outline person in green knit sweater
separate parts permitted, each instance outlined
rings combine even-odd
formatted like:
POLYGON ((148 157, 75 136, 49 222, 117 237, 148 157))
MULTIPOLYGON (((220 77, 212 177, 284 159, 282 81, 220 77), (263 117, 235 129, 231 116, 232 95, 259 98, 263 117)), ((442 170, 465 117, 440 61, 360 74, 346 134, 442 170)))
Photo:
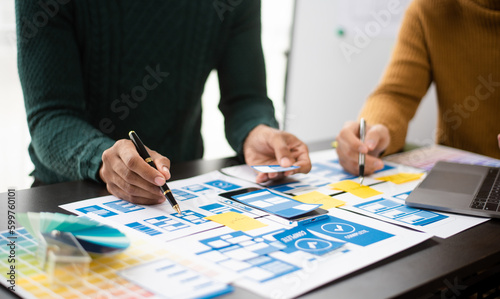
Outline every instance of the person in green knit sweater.
MULTIPOLYGON (((261 44, 260 0, 214 1, 196 0, 184 1, 90 0, 82 1, 60 0, 25 1, 16 1, 19 74, 23 90, 31 140, 29 154, 35 166, 33 175, 37 181, 47 184, 73 180, 90 179, 104 182, 109 192, 132 203, 155 204, 165 200, 158 187, 170 178, 170 163, 203 158, 203 143, 201 132, 201 98, 208 75, 213 69, 217 70, 221 95, 219 107, 225 118, 225 134, 231 146, 250 165, 268 164, 295 165, 300 166, 298 171, 306 173, 311 169, 307 146, 292 134, 279 130, 272 103, 267 97, 265 68, 261 44), (158 170, 154 169, 141 159, 127 135, 130 130, 135 130, 149 149, 158 170)), ((259 174, 257 178, 259 182, 277 178, 276 175, 259 174)))
POLYGON ((435 83, 438 102, 438 116, 436 136, 437 143, 500 159, 500 123, 498 119, 500 108, 500 1, 496 0, 414 0, 407 10, 390 63, 380 84, 363 106, 359 116, 364 118, 367 123, 365 142, 359 140, 359 122, 347 122, 337 136, 337 151, 341 165, 348 171, 354 174, 358 173, 358 152, 367 154, 365 162, 365 173, 370 174, 384 166, 379 156, 383 153, 387 155, 402 150, 404 145, 408 126, 431 82, 435 83))

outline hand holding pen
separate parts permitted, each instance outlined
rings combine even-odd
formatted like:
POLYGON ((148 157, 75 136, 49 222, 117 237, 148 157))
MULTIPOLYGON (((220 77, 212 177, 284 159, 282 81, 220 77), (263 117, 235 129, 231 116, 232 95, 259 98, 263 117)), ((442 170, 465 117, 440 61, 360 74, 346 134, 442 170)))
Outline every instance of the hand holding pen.
POLYGON ((367 122, 362 125, 363 121, 359 122, 349 121, 344 124, 344 126, 336 137, 336 149, 341 166, 350 173, 360 176, 360 179, 367 175, 371 174, 377 170, 382 169, 384 165, 380 158, 380 154, 387 149, 390 142, 390 138, 389 131, 386 126, 379 124, 372 125, 367 122), (364 126, 364 132, 360 132, 361 126, 364 126), (364 136, 364 141, 362 141, 362 136, 364 136))
MULTIPOLYGON (((149 153, 139 137, 134 131, 130 131, 129 136, 136 148, 139 154, 144 160, 146 162, 152 167, 156 169, 156 166, 151 157, 149 153)), ((160 185, 160 190, 172 207, 176 210, 179 215, 182 215, 180 208, 175 199, 169 187, 165 182, 161 187, 160 185)))
POLYGON ((159 187, 164 185, 166 180, 170 179, 170 160, 153 150, 146 148, 152 158, 157 169, 150 166, 141 157, 132 141, 127 138, 116 141, 113 145, 103 152, 102 157, 102 164, 99 170, 99 175, 101 179, 106 185, 108 192, 120 198, 136 204, 144 204, 148 205, 164 203, 166 199, 159 187))

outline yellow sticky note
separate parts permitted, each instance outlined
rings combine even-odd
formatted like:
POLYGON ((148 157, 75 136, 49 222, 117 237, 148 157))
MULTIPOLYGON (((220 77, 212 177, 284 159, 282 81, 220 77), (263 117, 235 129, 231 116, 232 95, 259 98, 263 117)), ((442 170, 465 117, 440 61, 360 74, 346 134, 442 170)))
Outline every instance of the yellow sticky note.
POLYGON ((382 192, 380 192, 374 189, 369 187, 370 186, 361 185, 357 182, 349 180, 345 180, 332 184, 328 185, 336 189, 341 190, 362 198, 368 198, 377 195, 382 194, 382 192))
POLYGON ((396 184, 400 184, 419 179, 423 176, 423 173, 397 173, 399 174, 375 178, 378 180, 387 181, 392 182, 396 184))
POLYGON ((311 204, 322 204, 321 208, 325 209, 329 209, 340 206, 344 205, 345 203, 344 201, 336 199, 317 191, 313 191, 308 193, 292 197, 294 199, 301 202, 311 204))
POLYGON ((204 218, 221 224, 222 224, 235 230, 246 231, 263 227, 267 226, 267 225, 259 221, 245 215, 235 212, 225 212, 227 213, 216 214, 218 215, 208 216, 204 218))

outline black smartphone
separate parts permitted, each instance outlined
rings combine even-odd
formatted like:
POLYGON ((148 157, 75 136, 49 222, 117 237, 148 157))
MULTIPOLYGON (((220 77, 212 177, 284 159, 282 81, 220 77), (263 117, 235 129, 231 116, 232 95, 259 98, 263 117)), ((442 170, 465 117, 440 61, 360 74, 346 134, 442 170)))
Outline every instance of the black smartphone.
MULTIPOLYGON (((273 215, 290 221, 300 222, 304 221, 311 222, 317 220, 325 218, 319 216, 326 215, 329 211, 319 208, 316 209, 301 215, 293 217, 288 218, 276 215, 273 215)), ((218 194, 227 199, 231 200, 240 204, 247 205, 244 203, 239 201, 232 196, 234 196, 249 193, 255 191, 262 190, 262 188, 249 187, 218 194)), ((252 206, 251 208, 263 211, 267 213, 269 212, 252 206)))

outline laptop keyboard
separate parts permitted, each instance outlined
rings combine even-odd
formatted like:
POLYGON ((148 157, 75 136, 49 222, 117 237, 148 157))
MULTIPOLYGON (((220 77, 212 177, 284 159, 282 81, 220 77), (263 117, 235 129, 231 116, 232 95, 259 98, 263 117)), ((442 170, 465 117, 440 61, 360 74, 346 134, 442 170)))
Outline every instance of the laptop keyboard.
POLYGON ((491 211, 500 211, 500 188, 499 169, 491 168, 484 181, 476 196, 472 202, 470 207, 476 209, 491 211))

